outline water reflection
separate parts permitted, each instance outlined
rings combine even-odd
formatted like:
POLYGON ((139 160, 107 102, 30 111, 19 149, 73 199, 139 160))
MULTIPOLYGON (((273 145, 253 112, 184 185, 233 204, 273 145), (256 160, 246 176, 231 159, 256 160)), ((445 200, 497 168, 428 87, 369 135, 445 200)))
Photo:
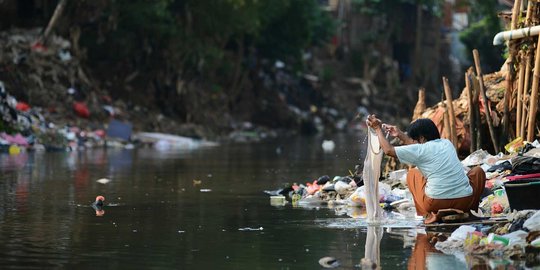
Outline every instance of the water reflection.
POLYGON ((380 246, 383 234, 383 228, 379 226, 367 226, 367 235, 365 245, 365 255, 361 262, 362 268, 365 269, 381 269, 380 246))
POLYGON ((529 269, 523 261, 515 261, 501 257, 497 258, 492 258, 479 255, 472 255, 457 251, 453 254, 445 254, 437 250, 432 244, 434 236, 434 234, 418 233, 415 241, 413 250, 407 264, 408 270, 417 269, 428 269, 432 270, 447 269, 484 269, 488 270, 503 269, 529 269))
POLYGON ((0 155, 0 168, 4 171, 10 171, 19 170, 23 168, 26 164, 28 161, 29 156, 28 153, 24 152, 16 155, 0 155))
POLYGON ((413 251, 410 257, 407 265, 409 270, 418 269, 418 270, 429 269, 441 269, 439 268, 430 268, 435 266, 433 265, 426 269, 427 263, 428 254, 433 254, 431 258, 437 258, 437 255, 433 255, 439 253, 429 242, 428 236, 425 234, 417 234, 416 241, 414 246, 413 251))

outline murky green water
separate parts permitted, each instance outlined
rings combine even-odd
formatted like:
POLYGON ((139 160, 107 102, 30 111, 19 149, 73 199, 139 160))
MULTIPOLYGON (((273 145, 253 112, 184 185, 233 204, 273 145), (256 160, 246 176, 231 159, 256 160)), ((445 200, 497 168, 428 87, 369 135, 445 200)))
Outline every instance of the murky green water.
POLYGON ((0 155, 1 176, 0 184, 0 265, 2 269, 320 269, 319 259, 326 256, 336 257, 341 265, 339 269, 358 269, 368 240, 369 254, 380 252, 382 269, 407 269, 410 257, 413 269, 424 265, 426 254, 440 257, 450 269, 458 269, 466 266, 453 256, 437 255, 425 247, 413 249, 415 237, 413 231, 375 228, 377 238, 366 237, 367 228, 358 220, 328 208, 294 208, 289 205, 282 207, 270 206, 269 197, 261 191, 278 187, 284 182, 306 182, 323 175, 344 175, 358 163, 360 148, 357 135, 345 135, 333 138, 338 148, 331 154, 323 154, 320 144, 323 138, 296 138, 257 144, 226 145, 189 152, 157 152, 151 149, 122 150, 114 149, 67 153, 39 153, 14 156, 0 155), (103 216, 97 216, 90 204, 98 194, 105 196, 107 205, 103 216), (111 180, 107 185, 95 181, 105 177, 111 180))

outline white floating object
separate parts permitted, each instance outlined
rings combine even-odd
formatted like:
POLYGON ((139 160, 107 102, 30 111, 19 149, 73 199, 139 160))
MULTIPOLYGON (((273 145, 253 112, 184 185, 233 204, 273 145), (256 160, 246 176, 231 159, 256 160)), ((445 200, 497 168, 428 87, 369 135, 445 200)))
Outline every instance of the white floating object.
POLYGON ((237 230, 242 231, 262 231, 264 230, 263 227, 256 228, 246 227, 244 228, 240 228, 237 230))
POLYGON ((106 178, 102 178, 95 181, 101 184, 106 184, 110 182, 111 180, 106 178))
POLYGON ((335 145, 334 141, 330 140, 324 140, 322 144, 323 151, 326 152, 331 152, 335 149, 335 145))
POLYGON ((209 189, 200 189, 200 192, 210 192, 213 190, 209 189))

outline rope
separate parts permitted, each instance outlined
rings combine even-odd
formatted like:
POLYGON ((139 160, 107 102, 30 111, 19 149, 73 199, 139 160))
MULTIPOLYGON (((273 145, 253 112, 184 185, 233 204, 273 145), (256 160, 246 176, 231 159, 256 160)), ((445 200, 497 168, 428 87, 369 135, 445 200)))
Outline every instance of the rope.
MULTIPOLYGON (((373 149, 373 147, 371 143, 371 136, 372 135, 368 134, 368 145, 371 147, 369 147, 372 154, 377 155, 381 153, 381 149, 383 148, 379 147, 378 152, 375 152, 373 149)), ((375 132, 370 128, 368 128, 368 133, 371 132, 375 132)))

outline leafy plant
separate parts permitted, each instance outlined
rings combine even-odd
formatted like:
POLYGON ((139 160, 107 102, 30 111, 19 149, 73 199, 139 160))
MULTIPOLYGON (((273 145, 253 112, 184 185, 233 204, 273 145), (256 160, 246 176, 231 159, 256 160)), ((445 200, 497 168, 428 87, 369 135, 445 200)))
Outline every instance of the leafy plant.
POLYGON ((484 67, 484 72, 491 72, 499 69, 504 62, 504 52, 505 48, 502 46, 492 46, 491 41, 496 34, 502 30, 501 25, 497 16, 497 10, 498 6, 495 1, 470 1, 471 7, 470 19, 474 22, 467 28, 459 34, 460 40, 465 44, 472 63, 472 49, 478 49, 482 63, 484 67))

